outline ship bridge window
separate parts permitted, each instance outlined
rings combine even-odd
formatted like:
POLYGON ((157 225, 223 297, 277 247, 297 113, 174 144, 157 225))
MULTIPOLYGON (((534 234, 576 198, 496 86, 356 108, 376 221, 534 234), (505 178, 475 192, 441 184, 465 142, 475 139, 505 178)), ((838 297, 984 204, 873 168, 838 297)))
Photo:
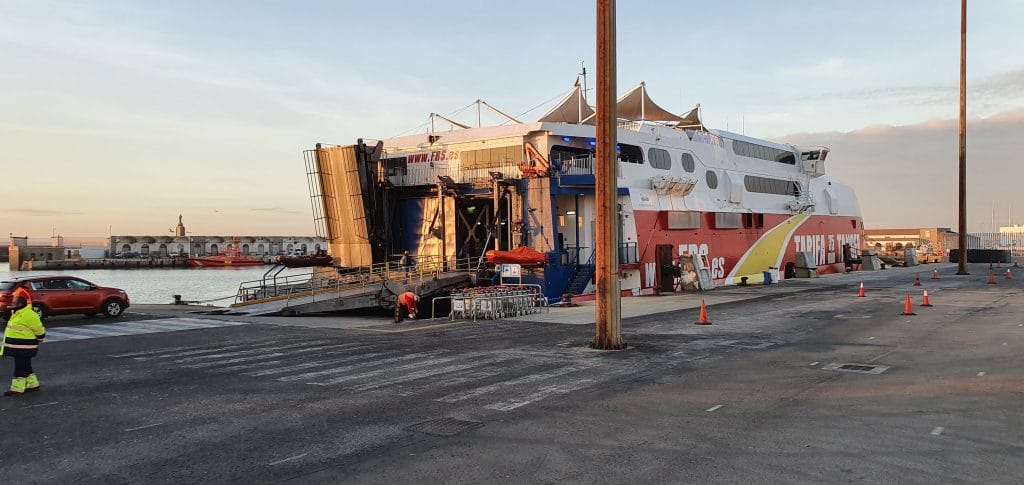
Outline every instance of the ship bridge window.
POLYGON ((695 169, 695 162, 692 154, 688 153, 682 153, 681 158, 681 163, 684 170, 689 173, 693 173, 695 169))
POLYGON ((462 151, 459 155, 462 169, 492 168, 510 164, 518 165, 524 161, 523 148, 521 145, 512 146, 462 151))
POLYGON ((644 164, 642 149, 638 146, 625 144, 619 144, 617 148, 618 156, 618 160, 625 163, 644 164))
POLYGON ((748 192, 779 195, 795 196, 799 196, 799 186, 796 182, 789 180, 747 175, 744 179, 745 188, 748 192))
POLYGON ((733 150, 737 155, 788 164, 795 164, 795 156, 789 151, 739 140, 732 140, 733 150))
POLYGON ((658 169, 667 170, 671 170, 671 158, 669 152, 663 149, 651 147, 648 151, 648 157, 650 165, 654 168, 658 169))
POLYGON ((713 190, 718 188, 718 178, 716 173, 712 170, 708 170, 705 175, 708 188, 713 190))

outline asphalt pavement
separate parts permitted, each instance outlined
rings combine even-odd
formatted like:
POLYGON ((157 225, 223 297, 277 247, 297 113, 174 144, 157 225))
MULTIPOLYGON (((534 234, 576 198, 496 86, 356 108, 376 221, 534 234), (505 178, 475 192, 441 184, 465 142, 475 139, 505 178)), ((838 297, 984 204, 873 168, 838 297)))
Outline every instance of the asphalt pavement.
MULTIPOLYGON (((133 308, 124 322, 88 319, 54 322, 50 330, 67 338, 45 344, 34 364, 45 389, 39 393, 0 400, 4 437, 0 442, 0 476, 7 483, 611 483, 630 482, 687 483, 1020 483, 1024 477, 1024 321, 1021 298, 1024 269, 986 285, 987 265, 972 265, 972 276, 955 276, 952 264, 842 275, 765 287, 719 289, 700 296, 637 297, 628 302, 660 313, 638 314, 622 321, 628 350, 607 353, 587 348, 594 331, 579 310, 554 310, 535 319, 475 322, 408 321, 396 326, 374 316, 333 326, 331 317, 297 319, 189 314, 177 309, 133 308), (698 298, 709 299, 712 326, 694 326, 698 298), (902 316, 906 294, 911 294, 916 315, 902 316), (927 288, 933 307, 921 307, 921 291, 927 288), (866 281, 867 298, 856 297, 859 281, 866 281), (929 278, 933 268, 940 269, 940 281, 929 278), (925 286, 912 286, 919 271, 925 286)), ((5 359, 0 371, 7 376, 12 364, 5 359)))

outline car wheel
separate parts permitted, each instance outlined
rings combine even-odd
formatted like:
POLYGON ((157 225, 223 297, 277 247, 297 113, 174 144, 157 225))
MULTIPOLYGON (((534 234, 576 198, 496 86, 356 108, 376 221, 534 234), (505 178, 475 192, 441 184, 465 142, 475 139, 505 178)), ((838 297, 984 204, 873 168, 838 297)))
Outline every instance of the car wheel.
POLYGON ((105 302, 103 306, 102 311, 105 316, 109 318, 116 318, 120 316, 123 312, 124 307, 123 302, 117 299, 110 299, 105 302))
POLYGON ((34 304, 32 307, 33 311, 38 315, 40 319, 44 319, 47 315, 47 310, 45 306, 34 304))

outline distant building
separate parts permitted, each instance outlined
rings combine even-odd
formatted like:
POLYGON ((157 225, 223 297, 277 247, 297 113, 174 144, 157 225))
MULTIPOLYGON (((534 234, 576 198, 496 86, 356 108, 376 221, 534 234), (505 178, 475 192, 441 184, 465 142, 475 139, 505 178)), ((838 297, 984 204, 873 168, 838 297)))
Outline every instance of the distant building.
POLYGON ((948 254, 949 249, 957 247, 956 233, 949 228, 931 227, 933 228, 864 229, 864 249, 875 250, 882 254, 900 252, 905 248, 916 248, 920 254, 944 256, 948 254))
POLYGON ((328 246, 325 238, 306 236, 188 236, 180 214, 174 236, 136 235, 110 236, 108 246, 111 257, 139 257, 188 256, 209 256, 219 254, 237 246, 238 251, 244 255, 261 256, 268 257, 281 254, 311 254, 328 246))
POLYGON ((58 235, 51 237, 50 245, 30 245, 27 236, 16 237, 11 234, 8 247, 9 255, 9 268, 13 271, 17 271, 21 269, 23 263, 27 261, 45 261, 69 259, 78 255, 78 249, 65 249, 64 244, 63 237, 58 235))

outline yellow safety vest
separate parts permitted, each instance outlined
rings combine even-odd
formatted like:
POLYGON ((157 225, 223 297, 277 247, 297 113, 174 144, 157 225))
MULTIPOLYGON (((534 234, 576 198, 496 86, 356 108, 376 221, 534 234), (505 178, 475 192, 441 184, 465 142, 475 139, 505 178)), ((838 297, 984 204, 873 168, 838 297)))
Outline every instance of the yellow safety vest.
POLYGON ((12 314, 4 332, 3 344, 0 348, 0 355, 3 355, 5 349, 34 349, 38 348, 38 344, 45 338, 45 330, 39 317, 30 307, 25 307, 12 314))

